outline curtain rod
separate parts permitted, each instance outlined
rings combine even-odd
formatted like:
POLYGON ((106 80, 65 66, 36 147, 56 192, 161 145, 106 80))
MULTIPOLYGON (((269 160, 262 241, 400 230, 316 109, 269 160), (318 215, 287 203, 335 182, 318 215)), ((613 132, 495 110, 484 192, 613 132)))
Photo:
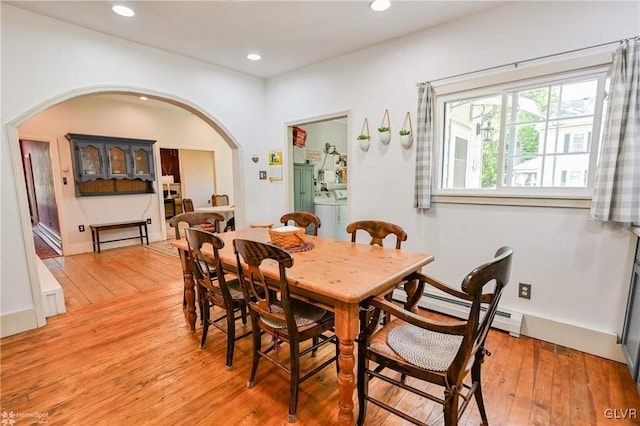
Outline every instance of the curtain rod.
POLYGON ((473 71, 462 73, 456 75, 440 78, 434 80, 422 82, 418 82, 416 86, 423 85, 445 80, 461 77, 473 74, 480 73, 497 69, 512 66, 517 67, 521 64, 535 61, 582 51, 619 43, 623 43, 632 39, 636 40, 640 40, 640 35, 634 37, 608 42, 590 46, 547 55, 537 57, 511 63, 495 66, 473 71))

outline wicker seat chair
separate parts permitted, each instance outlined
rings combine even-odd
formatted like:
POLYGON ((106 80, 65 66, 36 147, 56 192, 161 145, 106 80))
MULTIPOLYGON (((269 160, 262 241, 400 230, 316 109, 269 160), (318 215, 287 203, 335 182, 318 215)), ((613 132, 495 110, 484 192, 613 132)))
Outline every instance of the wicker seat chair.
MULTIPOLYGON (((347 233, 351 234, 351 241, 356 242, 358 231, 365 231, 371 238, 369 245, 384 246, 383 242, 387 236, 395 236, 395 249, 401 249, 401 243, 407 240, 407 233, 403 228, 395 224, 387 222, 374 220, 366 220, 353 222, 348 225, 346 229, 347 233)), ((410 294, 414 297, 408 297, 405 306, 416 306, 415 303, 420 296, 414 293, 416 284, 415 280, 410 280, 399 283, 396 288, 404 287, 408 295, 410 294)), ((390 314, 386 313, 384 319, 384 323, 390 322, 390 314)), ((392 300, 393 292, 389 292, 385 296, 388 300, 392 300)))
POLYGON ((250 330, 236 336, 236 320, 241 319, 243 327, 247 327, 247 309, 242 290, 237 278, 228 280, 223 271, 218 251, 224 247, 223 239, 212 233, 194 228, 188 228, 185 232, 194 266, 194 278, 197 284, 199 299, 201 303, 201 315, 203 322, 203 327, 200 348, 204 349, 209 327, 214 326, 227 334, 226 369, 231 371, 233 360, 235 341, 251 334, 250 330), (203 249, 207 244, 213 252, 213 260, 203 254, 203 249), (220 316, 211 318, 211 309, 220 308, 224 311, 220 316), (222 320, 226 320, 226 328, 219 324, 222 320))
POLYGON ((228 206, 229 204, 229 196, 225 194, 221 194, 219 195, 213 194, 211 198, 211 205, 214 206, 228 206))
POLYGON ((486 336, 493 321, 502 292, 509 279, 512 256, 512 249, 503 246, 496 253, 494 259, 474 269, 463 279, 460 291, 421 274, 415 274, 419 284, 416 291, 422 295, 424 285, 428 284, 471 305, 469 314, 465 321, 445 322, 431 320, 404 309, 382 297, 372 297, 364 304, 360 314, 361 329, 358 339, 358 372, 357 382, 359 406, 358 425, 364 424, 368 401, 414 424, 425 425, 424 419, 418 419, 380 399, 372 397, 368 392, 370 379, 376 378, 443 405, 445 426, 455 426, 471 399, 475 397, 483 424, 488 424, 482 395, 481 366, 485 355, 491 355, 485 347, 486 336), (443 394, 439 395, 430 390, 425 391, 407 383, 406 375, 444 388, 443 394), (392 313, 395 319, 376 331, 381 311, 392 313), (402 373, 399 381, 394 375, 384 374, 385 369, 402 373), (377 365, 374 370, 368 366, 372 360, 377 365), (467 378, 470 374, 470 384, 467 378))
POLYGON ((184 213, 190 212, 194 212, 194 207, 192 199, 188 198, 183 198, 182 202, 183 212, 184 213))
POLYGON ((290 374, 290 389, 288 422, 296 422, 299 384, 312 376, 325 367, 335 362, 339 351, 336 337, 333 331, 334 325, 334 317, 333 313, 291 297, 285 270, 293 265, 293 258, 290 253, 272 244, 240 239, 234 239, 234 247, 238 264, 239 278, 251 317, 253 337, 253 359, 248 386, 253 387, 259 361, 263 357, 290 374), (337 353, 300 377, 300 357, 308 353, 314 356, 319 347, 329 343, 335 343, 337 353), (275 260, 278 264, 278 278, 271 276, 269 280, 276 280, 278 286, 269 288, 261 267, 264 260, 275 260), (290 355, 288 366, 278 359, 278 351, 282 343, 288 343, 290 355), (261 331, 272 336, 271 344, 267 348, 263 349, 261 331), (303 349, 303 343, 310 340, 312 344, 303 349))
POLYGON ((356 242, 357 231, 361 230, 367 232, 371 238, 370 245, 376 245, 383 246, 383 240, 388 236, 392 234, 396 236, 396 249, 401 249, 401 243, 407 239, 407 235, 403 228, 397 225, 388 222, 372 220, 351 222, 346 229, 347 233, 351 235, 351 241, 356 242))
POLYGON ((289 224, 290 221, 294 222, 297 226, 307 228, 307 233, 316 236, 318 235, 318 230, 321 226, 321 222, 319 217, 314 214, 306 212, 294 212, 285 214, 280 218, 280 222, 285 225, 289 224))
MULTIPOLYGON (((175 239, 178 240, 181 238, 180 230, 181 228, 185 229, 196 225, 200 226, 204 230, 209 230, 213 232, 219 232, 220 223, 224 221, 224 217, 218 213, 208 212, 188 212, 176 215, 171 218, 169 222, 170 226, 174 228, 175 232, 175 239)), ((186 298, 186 292, 183 296, 183 308, 187 307, 186 298)), ((202 313, 202 305, 200 308, 202 313)))

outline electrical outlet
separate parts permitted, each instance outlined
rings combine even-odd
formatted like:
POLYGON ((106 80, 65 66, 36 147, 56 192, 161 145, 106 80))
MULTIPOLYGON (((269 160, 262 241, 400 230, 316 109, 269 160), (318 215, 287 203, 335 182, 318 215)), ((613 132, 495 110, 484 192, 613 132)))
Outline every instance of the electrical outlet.
POLYGON ((522 298, 527 299, 531 299, 531 284, 519 283, 519 297, 522 298))
POLYGON ((152 219, 151 218, 147 218, 147 224, 152 224, 152 219))
POLYGON ((85 232, 85 228, 84 225, 79 225, 78 230, 79 228, 79 232, 85 232))

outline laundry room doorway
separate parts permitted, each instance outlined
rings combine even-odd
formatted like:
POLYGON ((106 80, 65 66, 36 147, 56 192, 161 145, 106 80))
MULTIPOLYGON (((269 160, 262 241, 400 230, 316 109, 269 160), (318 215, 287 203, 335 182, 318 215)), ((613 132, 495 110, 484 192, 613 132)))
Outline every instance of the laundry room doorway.
POLYGON ((307 211, 315 214, 321 219, 321 226, 318 231, 319 236, 347 240, 346 228, 348 213, 349 162, 348 157, 348 118, 346 114, 340 114, 335 116, 288 125, 288 136, 289 158, 293 160, 290 169, 290 205, 294 211, 307 211))

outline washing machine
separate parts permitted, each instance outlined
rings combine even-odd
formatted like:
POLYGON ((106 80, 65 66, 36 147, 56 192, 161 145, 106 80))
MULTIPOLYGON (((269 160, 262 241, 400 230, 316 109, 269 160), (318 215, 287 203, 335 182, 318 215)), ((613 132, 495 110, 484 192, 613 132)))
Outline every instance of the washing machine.
POLYGON ((329 191, 322 191, 314 196, 314 202, 315 214, 320 218, 321 226, 318 230, 318 236, 343 240, 348 240, 350 239, 346 231, 347 221, 347 190, 331 190, 329 191))

